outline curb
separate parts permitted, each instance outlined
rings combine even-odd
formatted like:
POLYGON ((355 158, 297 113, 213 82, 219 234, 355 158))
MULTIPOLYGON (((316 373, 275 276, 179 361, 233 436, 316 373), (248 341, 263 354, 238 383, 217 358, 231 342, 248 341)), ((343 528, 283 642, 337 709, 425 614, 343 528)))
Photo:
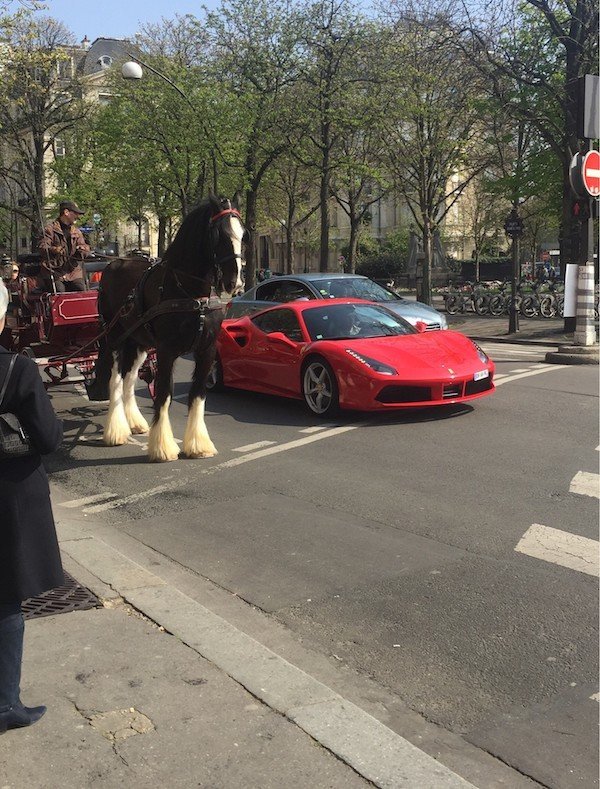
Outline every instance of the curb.
POLYGON ((82 529, 67 528, 59 544, 65 555, 91 575, 86 579, 93 590, 104 596, 107 588, 126 602, 216 666, 268 706, 281 714, 375 786, 390 789, 397 787, 434 787, 441 789, 474 789, 473 785, 360 708, 201 604, 158 577, 108 544, 82 529))
POLYGON ((594 346, 559 345, 558 351, 552 352, 548 352, 545 357, 546 362, 570 365, 599 365, 600 361, 599 350, 598 344, 594 346))

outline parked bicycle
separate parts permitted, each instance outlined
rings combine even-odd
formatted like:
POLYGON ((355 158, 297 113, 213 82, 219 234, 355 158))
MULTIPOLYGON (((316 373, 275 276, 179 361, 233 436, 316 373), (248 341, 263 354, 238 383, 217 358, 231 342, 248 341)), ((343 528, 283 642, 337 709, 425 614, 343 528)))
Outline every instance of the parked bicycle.
MULTIPOLYGON (((512 285, 511 281, 505 280, 500 285, 500 293, 491 296, 488 307, 491 315, 496 316, 509 313, 512 302, 512 285)), ((517 312, 521 312, 521 306, 523 299, 522 287, 523 283, 522 281, 517 284, 516 298, 515 303, 517 312)))
POLYGON ((555 282, 550 282, 548 286, 549 292, 543 295, 540 299, 539 309, 542 316, 547 318, 551 318, 557 315, 564 317, 564 292, 559 291, 558 287, 555 282))
POLYGON ((539 292, 541 285, 542 284, 535 281, 530 282, 531 293, 523 297, 521 304, 521 312, 526 317, 534 317, 540 313, 541 298, 539 292))

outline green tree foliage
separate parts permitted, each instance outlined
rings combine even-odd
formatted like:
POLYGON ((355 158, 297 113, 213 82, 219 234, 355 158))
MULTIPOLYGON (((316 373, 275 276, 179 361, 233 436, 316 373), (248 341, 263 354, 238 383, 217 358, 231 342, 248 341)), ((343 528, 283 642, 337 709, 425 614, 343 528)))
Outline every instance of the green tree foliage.
POLYGON ((6 42, 1 53, 2 80, 0 84, 0 138, 2 142, 0 176, 5 187, 5 194, 12 198, 9 208, 28 220, 31 226, 33 244, 40 232, 43 219, 46 166, 46 159, 51 159, 55 140, 62 137, 86 116, 87 108, 81 97, 81 86, 72 69, 70 46, 73 42, 72 34, 61 24, 52 19, 24 14, 10 22, 4 31, 6 42))

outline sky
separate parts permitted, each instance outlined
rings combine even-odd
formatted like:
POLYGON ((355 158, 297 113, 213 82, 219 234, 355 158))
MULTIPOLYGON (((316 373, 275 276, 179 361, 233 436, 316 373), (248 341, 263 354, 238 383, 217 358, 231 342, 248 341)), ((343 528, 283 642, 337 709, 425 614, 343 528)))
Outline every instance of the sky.
POLYGON ((46 7, 41 13, 59 20, 65 24, 67 28, 73 32, 77 41, 81 41, 86 34, 90 42, 100 37, 113 38, 123 38, 132 37, 144 22, 157 23, 163 18, 172 19, 176 14, 183 15, 188 13, 202 18, 202 6, 214 7, 218 3, 204 0, 108 0, 44 0, 46 7))

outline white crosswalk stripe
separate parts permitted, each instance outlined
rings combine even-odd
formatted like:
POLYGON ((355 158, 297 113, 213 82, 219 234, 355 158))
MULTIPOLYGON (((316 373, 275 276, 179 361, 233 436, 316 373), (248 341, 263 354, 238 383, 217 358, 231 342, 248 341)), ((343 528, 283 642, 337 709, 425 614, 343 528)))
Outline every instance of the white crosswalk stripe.
POLYGON ((573 534, 539 524, 532 524, 515 548, 517 552, 581 572, 598 577, 600 573, 598 541, 573 534))
POLYGON ((598 498, 600 498, 600 475, 589 472, 579 471, 573 478, 570 484, 569 491, 578 494, 598 498))

